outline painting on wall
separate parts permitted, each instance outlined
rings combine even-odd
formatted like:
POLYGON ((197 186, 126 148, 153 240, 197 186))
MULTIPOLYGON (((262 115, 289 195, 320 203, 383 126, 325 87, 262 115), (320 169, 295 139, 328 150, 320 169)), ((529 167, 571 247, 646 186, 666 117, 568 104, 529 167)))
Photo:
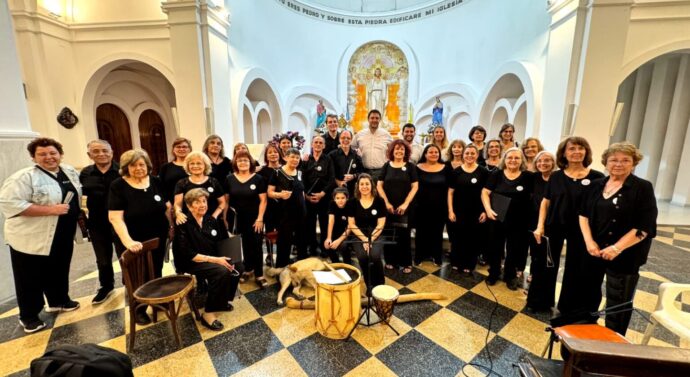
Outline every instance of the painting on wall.
POLYGON ((348 68, 348 112, 351 117, 351 124, 354 130, 358 131, 367 125, 367 113, 372 109, 378 109, 383 115, 383 126, 393 135, 397 135, 401 126, 407 118, 408 104, 408 62, 403 52, 396 45, 383 41, 366 43, 357 49, 350 60, 348 68))

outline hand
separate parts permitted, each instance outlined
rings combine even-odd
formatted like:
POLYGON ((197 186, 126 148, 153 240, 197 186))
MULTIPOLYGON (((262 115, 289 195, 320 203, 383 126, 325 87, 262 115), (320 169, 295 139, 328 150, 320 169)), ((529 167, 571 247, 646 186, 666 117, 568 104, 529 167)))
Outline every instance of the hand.
POLYGON ((615 259, 621 252, 621 250, 617 251, 611 246, 609 246, 600 251, 601 258, 605 260, 610 260, 608 261, 615 259))
POLYGON ((537 228, 533 233, 535 239, 537 244, 541 244, 541 239, 544 233, 544 231, 542 228, 538 227, 537 228))
POLYGON ((348 182, 354 179, 354 175, 352 174, 345 174, 344 177, 344 182, 348 182))
POLYGON ((225 267, 229 270, 231 271, 235 270, 233 265, 229 263, 230 259, 231 258, 223 257, 209 257, 207 262, 218 264, 225 267))
POLYGON ((307 195, 307 199, 310 203, 315 204, 317 204, 319 201, 319 199, 317 195, 315 194, 310 194, 312 195, 307 195))
POLYGON ((403 204, 399 206, 396 210, 396 214, 400 215, 404 215, 408 207, 408 204, 404 203, 403 204))
POLYGON ((370 251, 370 244, 368 242, 364 242, 362 245, 364 250, 368 255, 370 251))
POLYGON ((141 242, 136 241, 132 240, 132 241, 124 245, 127 249, 135 253, 136 253, 140 252, 143 248, 143 246, 141 242))
POLYGON ((486 213, 488 219, 496 221, 497 219, 498 214, 491 209, 486 213))
POLYGON ((388 212, 392 214, 396 213, 395 212, 395 209, 390 203, 386 202, 386 207, 388 212))
POLYGON ((302 157, 302 161, 307 162, 309 160, 309 156, 311 156, 307 153, 303 153, 302 157))
POLYGON ((187 216, 183 213, 180 211, 178 212, 176 212, 175 221, 177 225, 180 225, 186 223, 187 219, 187 216))
POLYGON ((479 217, 479 223, 483 223, 487 220, 487 216, 486 212, 482 212, 479 217))
POLYGON ((326 249, 330 249, 331 248, 332 240, 329 238, 327 238, 324 242, 324 246, 326 249))
POLYGON ((253 228, 256 233, 260 233, 262 232, 264 227, 264 223, 263 220, 261 220, 257 219, 253 225, 253 228))
POLYGON ((292 193, 292 191, 281 191, 279 194, 281 199, 286 200, 287 200, 291 197, 292 193))
POLYGON ((450 211, 448 217, 448 219, 452 222, 456 222, 456 216, 454 212, 450 211))
POLYGON ((68 213, 69 209, 69 204, 54 204, 56 205, 52 205, 52 207, 53 215, 57 215, 58 216, 63 215, 68 213))
POLYGON ((330 248, 333 249, 337 249, 343 241, 343 238, 339 238, 335 240, 330 244, 330 248))
POLYGON ((597 242, 591 241, 587 242, 586 240, 586 247, 589 254, 595 257, 601 257, 601 251, 596 243, 597 242))

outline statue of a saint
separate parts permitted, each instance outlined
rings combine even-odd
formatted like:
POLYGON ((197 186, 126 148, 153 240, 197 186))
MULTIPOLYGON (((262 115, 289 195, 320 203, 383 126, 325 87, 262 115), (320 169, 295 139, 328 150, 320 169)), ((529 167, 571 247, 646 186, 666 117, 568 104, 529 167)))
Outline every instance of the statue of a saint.
POLYGON ((435 125, 442 125, 443 123, 443 103, 441 102, 439 97, 436 97, 436 101, 433 107, 432 112, 432 124, 435 125))
POLYGON ((326 109, 323 103, 323 100, 319 99, 316 109, 317 115, 316 124, 316 128, 318 128, 322 127, 326 120, 326 109))
POLYGON ((377 67, 375 70, 374 77, 367 85, 367 98, 368 110, 377 109, 383 113, 385 110, 386 99, 387 93, 387 87, 386 83, 381 76, 381 69, 377 67))

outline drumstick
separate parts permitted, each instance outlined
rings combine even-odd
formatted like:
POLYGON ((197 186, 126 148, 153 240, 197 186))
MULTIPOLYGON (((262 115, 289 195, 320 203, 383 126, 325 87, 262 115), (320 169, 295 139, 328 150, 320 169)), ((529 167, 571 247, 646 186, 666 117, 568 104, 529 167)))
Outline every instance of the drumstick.
POLYGON ((350 160, 349 167, 348 165, 347 173, 345 174, 350 174, 350 171, 354 160, 350 160))
POLYGON ((343 283, 348 283, 348 280, 347 280, 337 271, 329 264, 325 262, 324 261, 324 265, 331 271, 339 278, 341 279, 343 283))

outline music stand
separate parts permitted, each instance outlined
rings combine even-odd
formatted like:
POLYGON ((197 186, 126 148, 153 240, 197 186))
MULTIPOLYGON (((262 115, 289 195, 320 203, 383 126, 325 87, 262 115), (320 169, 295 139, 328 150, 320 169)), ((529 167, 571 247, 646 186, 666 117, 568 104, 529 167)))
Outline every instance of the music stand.
MULTIPOLYGON (((383 321, 375 306, 373 304, 373 298, 369 290, 371 275, 371 268, 372 262, 369 260, 366 267, 367 271, 365 282, 367 289, 366 295, 367 297, 367 303, 357 321, 356 324, 345 339, 345 340, 349 340, 356 327, 360 325, 369 327, 382 322, 385 324, 394 332, 399 336, 399 332, 387 321, 383 321), (372 311, 379 317, 378 321, 371 323, 371 312, 372 311), (366 322, 362 324, 362 320, 366 315, 366 322)), ((381 231, 381 235, 375 240, 372 240, 373 232, 369 232, 367 242, 354 237, 343 242, 353 244, 361 244, 368 243, 372 248, 374 244, 379 244, 383 245, 396 243, 395 238, 395 228, 391 229, 385 229, 381 231)))

